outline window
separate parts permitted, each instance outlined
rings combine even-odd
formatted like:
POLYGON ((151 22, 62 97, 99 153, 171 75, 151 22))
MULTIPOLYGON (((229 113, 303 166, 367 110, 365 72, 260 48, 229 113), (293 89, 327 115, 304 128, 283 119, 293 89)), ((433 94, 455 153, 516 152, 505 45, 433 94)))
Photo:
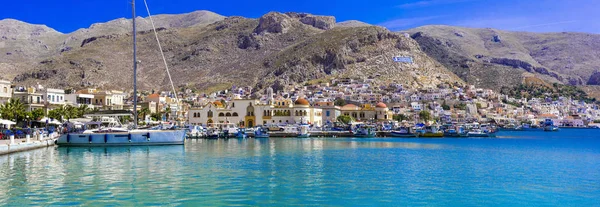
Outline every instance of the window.
POLYGON ((237 117, 238 115, 237 111, 236 113, 235 111, 232 115, 232 116, 237 117))
POLYGON ((326 116, 329 117, 330 117, 330 111, 326 111, 326 116))
POLYGON ((231 113, 227 112, 225 116, 230 117, 231 115, 231 113))
POLYGON ((225 116, 225 114, 221 112, 221 114, 220 112, 218 116, 221 117, 225 116))
POLYGON ((207 116, 208 117, 213 117, 213 112, 212 111, 208 111, 207 116))
POLYGON ((235 106, 235 103, 232 103, 232 108, 236 107, 235 106))

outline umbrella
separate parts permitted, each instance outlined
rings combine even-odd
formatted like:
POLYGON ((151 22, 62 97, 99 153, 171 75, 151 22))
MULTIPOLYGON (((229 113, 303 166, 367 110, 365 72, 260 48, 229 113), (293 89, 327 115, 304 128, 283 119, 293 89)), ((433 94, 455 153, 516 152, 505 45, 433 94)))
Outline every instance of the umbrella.
POLYGON ((55 119, 50 119, 46 117, 45 117, 41 119, 37 122, 52 124, 57 125, 61 125, 62 123, 55 119))
POLYGON ((8 126, 12 125, 15 125, 16 123, 12 121, 8 120, 0 119, 0 124, 5 125, 10 125, 8 126))

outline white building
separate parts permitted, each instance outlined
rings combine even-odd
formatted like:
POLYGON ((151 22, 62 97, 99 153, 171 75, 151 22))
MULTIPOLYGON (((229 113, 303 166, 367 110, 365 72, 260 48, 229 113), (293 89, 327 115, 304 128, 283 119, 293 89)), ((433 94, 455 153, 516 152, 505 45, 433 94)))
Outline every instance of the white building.
POLYGON ((46 88, 43 93, 42 99, 44 102, 47 111, 51 110, 64 106, 67 102, 66 103, 65 90, 63 89, 56 89, 46 88))
POLYGON ((87 105, 90 109, 94 108, 94 105, 92 100, 94 100, 94 95, 92 94, 65 94, 65 97, 66 103, 72 105, 76 107, 80 107, 82 105, 87 105))
POLYGON ((12 98, 13 90, 10 81, 2 80, 0 80, 0 104, 4 104, 5 103, 10 99, 12 98))

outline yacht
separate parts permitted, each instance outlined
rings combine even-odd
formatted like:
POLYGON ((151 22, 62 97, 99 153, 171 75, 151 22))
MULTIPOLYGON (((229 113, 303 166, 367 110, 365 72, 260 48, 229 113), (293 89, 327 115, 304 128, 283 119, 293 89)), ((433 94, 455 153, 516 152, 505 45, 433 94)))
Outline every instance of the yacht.
MULTIPOLYGON (((100 129, 88 131, 85 133, 67 133, 62 135, 55 141, 57 145, 62 146, 124 146, 147 145, 183 145, 185 140, 186 135, 184 130, 141 130, 137 129, 137 123, 138 119, 136 110, 133 111, 134 122, 131 130, 121 128, 117 129, 111 128, 104 130, 100 129)), ((133 100, 134 104, 133 108, 137 110, 137 67, 138 61, 136 57, 136 25, 135 4, 135 0, 132 0, 132 10, 133 16, 132 20, 133 58, 133 100)), ((149 18, 155 35, 157 35, 151 15, 149 13, 149 18)), ((166 70, 170 80, 170 73, 166 64, 166 60, 163 54, 163 60, 165 64, 166 70)), ((161 55, 163 52, 157 37, 157 41, 161 55)), ((171 85, 174 93, 176 94, 174 85, 171 79, 171 85)))

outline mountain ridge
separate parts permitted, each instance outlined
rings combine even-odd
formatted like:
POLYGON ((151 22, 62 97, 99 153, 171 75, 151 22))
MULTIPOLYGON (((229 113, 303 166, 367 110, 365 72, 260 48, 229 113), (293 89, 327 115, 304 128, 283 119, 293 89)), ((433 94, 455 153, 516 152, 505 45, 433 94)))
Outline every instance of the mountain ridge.
MULTIPOLYGON (((532 33, 435 25, 419 27, 405 31, 393 32, 381 27, 354 20, 336 22, 335 17, 293 12, 284 13, 270 12, 258 18, 225 17, 210 11, 200 10, 184 14, 164 14, 153 16, 170 66, 179 85, 209 90, 245 84, 259 88, 301 83, 306 81, 350 76, 359 77, 376 77, 378 84, 399 83, 406 84, 408 88, 431 87, 444 83, 467 83, 493 89, 521 83, 528 77, 535 77, 550 83, 581 85, 595 82, 590 80, 597 64, 592 60, 600 56, 592 47, 598 35, 582 33, 532 33), (576 38, 577 47, 584 47, 590 55, 584 56, 584 52, 569 52, 577 48, 565 44, 565 38, 576 38), (570 54, 577 54, 585 59, 573 61, 571 65, 561 63, 553 58, 560 57, 575 59, 570 54), (415 61, 409 64, 392 62, 393 56, 409 56, 415 61)), ((15 40, 0 41, 0 72, 3 78, 12 80, 19 84, 33 84, 39 82, 49 82, 51 86, 76 88, 87 87, 126 88, 130 83, 130 69, 131 19, 119 18, 65 34, 56 34, 47 29, 50 34, 15 40)), ((154 38, 146 19, 138 17, 139 46, 141 87, 148 89, 166 87, 166 78, 154 38)), ((33 29, 24 29, 25 33, 33 29)))

